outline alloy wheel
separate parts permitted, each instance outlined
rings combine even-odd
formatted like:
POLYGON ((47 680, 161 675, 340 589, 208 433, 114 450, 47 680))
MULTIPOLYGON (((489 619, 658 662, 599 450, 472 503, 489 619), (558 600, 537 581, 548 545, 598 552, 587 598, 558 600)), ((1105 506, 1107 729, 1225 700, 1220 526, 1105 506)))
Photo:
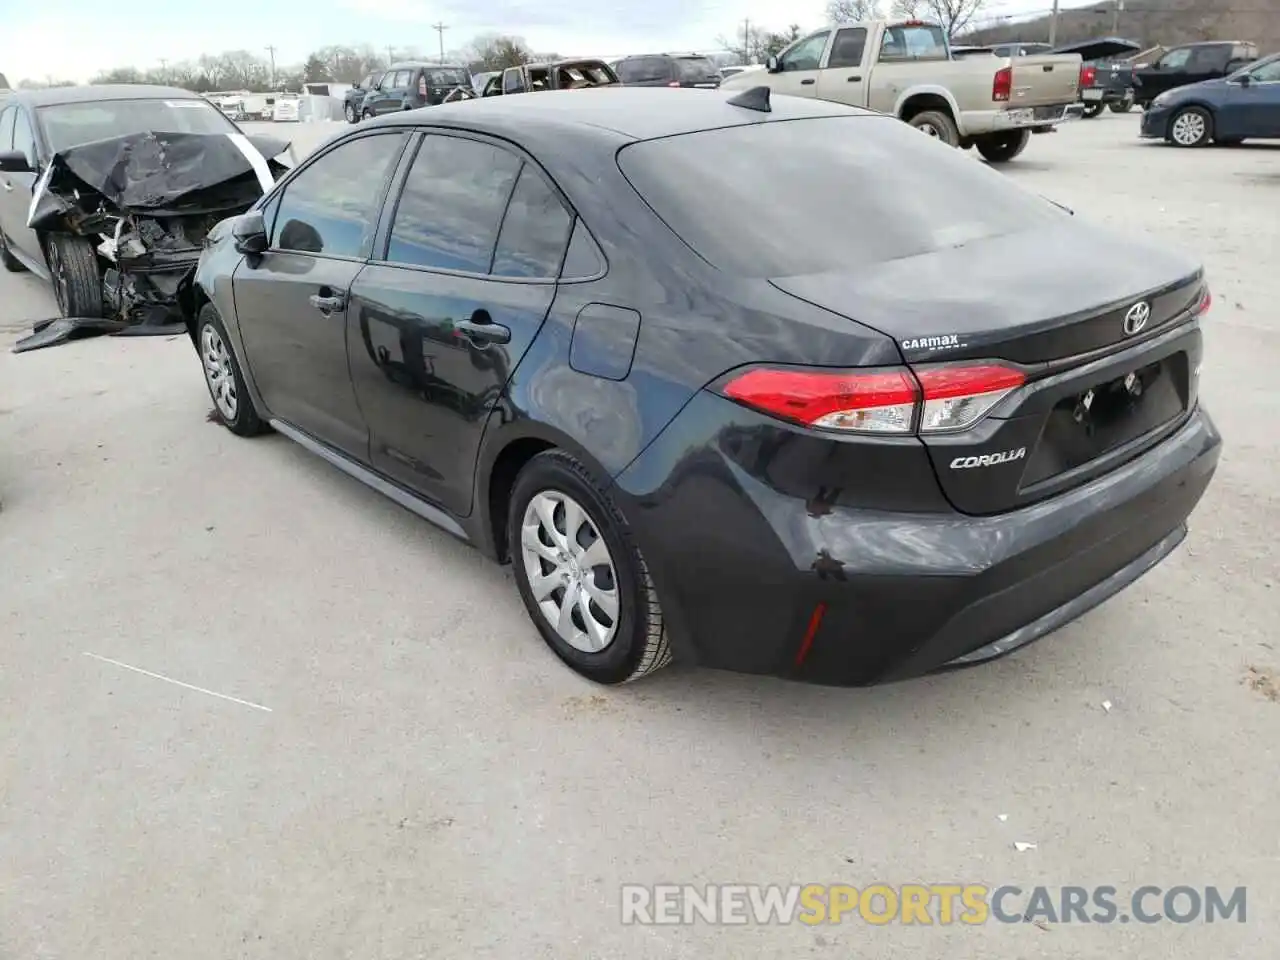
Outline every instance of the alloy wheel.
POLYGON ((934 125, 929 123, 922 123, 917 128, 919 131, 927 136, 934 138, 940 138, 940 133, 934 125))
POLYGON ((200 333, 201 354, 207 382, 212 396, 220 414, 229 422, 235 420, 238 408, 238 399, 234 375, 229 352, 219 332, 211 324, 205 324, 200 333))
POLYGON ((1171 134, 1175 142, 1181 146, 1193 146, 1201 142, 1205 137, 1207 131, 1204 117, 1200 114, 1195 112, 1187 112, 1178 116, 1173 123, 1171 134))
POLYGON ((558 490, 544 490, 532 497, 524 513, 521 532, 521 547, 524 575, 538 609, 562 640, 576 650, 586 653, 600 653, 612 643, 617 633, 619 614, 618 584, 614 560, 598 528, 580 504, 570 496, 558 490))

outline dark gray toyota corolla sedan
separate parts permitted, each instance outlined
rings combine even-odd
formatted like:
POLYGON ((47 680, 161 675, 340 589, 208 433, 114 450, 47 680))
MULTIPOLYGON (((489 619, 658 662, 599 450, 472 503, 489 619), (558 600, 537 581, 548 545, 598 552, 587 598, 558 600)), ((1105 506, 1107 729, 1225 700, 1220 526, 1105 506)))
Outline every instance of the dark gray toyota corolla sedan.
POLYGON ((202 257, 190 327, 219 417, 237 435, 274 429, 497 560, 511 562, 527 612, 550 648, 576 671, 605 684, 638 678, 671 660, 835 684, 868 684, 986 660, 1041 637, 1129 585, 1176 548, 1217 464, 1221 439, 1197 398, 1208 287, 1197 263, 1087 224, 966 156, 882 115, 757 90, 735 94, 621 88, 482 100, 393 115, 339 135, 287 176, 251 212, 217 226, 202 257))

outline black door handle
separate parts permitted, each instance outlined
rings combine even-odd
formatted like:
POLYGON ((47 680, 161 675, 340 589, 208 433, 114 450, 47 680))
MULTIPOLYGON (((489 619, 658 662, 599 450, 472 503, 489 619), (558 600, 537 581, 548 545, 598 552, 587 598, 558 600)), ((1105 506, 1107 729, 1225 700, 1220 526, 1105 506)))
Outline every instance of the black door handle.
POLYGON ((847 78, 847 82, 861 82, 863 78, 859 75, 852 75, 847 78))
POLYGON ((511 332, 508 327, 493 322, 487 311, 481 309, 474 312, 470 319, 459 321, 454 326, 458 334, 466 337, 476 343, 488 343, 505 344, 510 342, 511 332))
POLYGON ((805 79, 801 80, 801 85, 813 85, 815 82, 815 80, 811 78, 809 79, 805 79))
POLYGON ((309 297, 310 304, 322 313, 327 314, 344 310, 346 303, 345 296, 340 294, 324 293, 329 288, 322 288, 322 293, 314 294, 309 297))

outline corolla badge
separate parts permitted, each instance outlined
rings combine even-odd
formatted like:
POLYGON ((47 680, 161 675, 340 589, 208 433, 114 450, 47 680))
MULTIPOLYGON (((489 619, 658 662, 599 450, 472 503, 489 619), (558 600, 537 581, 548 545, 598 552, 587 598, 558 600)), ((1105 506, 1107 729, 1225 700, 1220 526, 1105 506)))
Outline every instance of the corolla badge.
POLYGON ((1145 327, 1149 319, 1151 311, 1150 304, 1144 300, 1131 306, 1125 315, 1123 323, 1124 333, 1129 336, 1136 335, 1145 327))

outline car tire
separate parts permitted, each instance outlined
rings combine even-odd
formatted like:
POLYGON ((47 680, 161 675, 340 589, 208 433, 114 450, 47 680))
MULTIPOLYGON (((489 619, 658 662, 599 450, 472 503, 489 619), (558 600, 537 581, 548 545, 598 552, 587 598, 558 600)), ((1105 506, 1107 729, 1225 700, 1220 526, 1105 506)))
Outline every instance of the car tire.
POLYGON ((26 271, 27 267, 10 252, 7 239, 1 230, 0 233, 0 262, 8 272, 18 273, 26 271))
POLYGON ((70 234, 50 234, 45 241, 46 255, 56 298, 63 317, 101 318, 104 314, 103 291, 96 252, 88 238, 70 234))
POLYGON ((919 113, 913 116, 907 121, 909 125, 929 136, 936 138, 953 147, 958 145, 960 138, 956 125, 949 115, 940 111, 931 110, 919 113))
POLYGON ((201 362, 207 388, 214 405, 215 418, 236 435, 248 437, 265 433, 270 429, 259 415, 247 390, 242 372, 219 313, 212 303, 205 303, 197 317, 194 340, 201 362))
POLYGON ((1092 119, 1100 116, 1104 108, 1104 104, 1100 102, 1086 104, 1083 108, 1081 116, 1086 119, 1092 119))
POLYGON ((993 135, 979 139, 976 143, 977 148, 982 157, 990 164, 1001 164, 1011 161, 1021 154, 1029 142, 1031 135, 1026 129, 1003 134, 993 135))
POLYGON ((345 105, 344 111, 347 121, 351 124, 355 124, 359 122, 360 118, 357 110, 354 104, 349 103, 345 105))
POLYGON ((362 119, 366 120, 373 119, 375 116, 374 112, 370 109, 364 109, 361 114, 362 119))
POLYGON ((560 450, 541 452, 526 464, 515 481, 508 512, 508 549, 520 595, 528 613, 547 645, 568 667, 594 682, 613 685, 636 680, 669 664, 672 657, 657 591, 628 524, 606 490, 577 459, 560 450), (590 594, 585 605, 578 599, 586 592, 590 594))
POLYGON ((1117 114, 1125 114, 1130 112, 1135 104, 1130 100, 1122 100, 1124 101, 1114 102, 1108 105, 1110 111, 1117 114))
POLYGON ((1186 148, 1198 148, 1208 145, 1213 138, 1213 119, 1208 110, 1198 106, 1190 106, 1178 111, 1170 120, 1166 139, 1176 146, 1186 148))

